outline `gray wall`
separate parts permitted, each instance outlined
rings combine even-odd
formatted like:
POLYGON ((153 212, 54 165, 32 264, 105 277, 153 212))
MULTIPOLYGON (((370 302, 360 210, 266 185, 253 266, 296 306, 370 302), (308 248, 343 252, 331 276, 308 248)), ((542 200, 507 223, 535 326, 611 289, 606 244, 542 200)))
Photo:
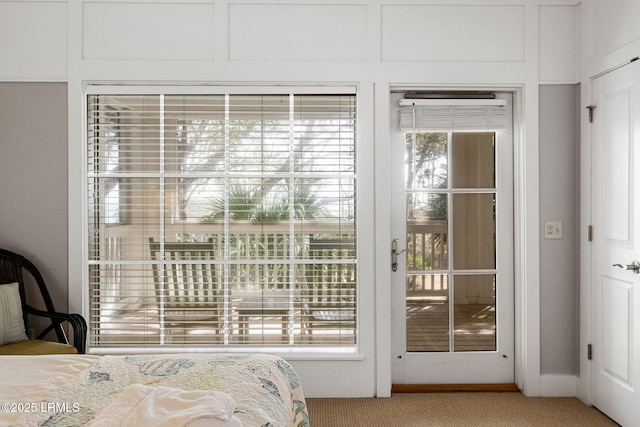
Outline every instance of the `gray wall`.
POLYGON ((541 374, 579 374, 579 368, 579 218, 579 184, 580 180, 579 161, 579 85, 542 85, 539 90, 540 162, 540 223, 541 237, 540 246, 541 314, 541 374), (549 240, 544 238, 544 220, 562 220, 564 229, 564 238, 560 240, 549 240))
POLYGON ((32 261, 43 275, 53 299, 56 309, 60 311, 67 311, 67 293, 68 263, 67 250, 68 234, 67 218, 68 214, 67 199, 68 188, 67 177, 67 83, 0 83, 0 247, 20 253, 32 261))

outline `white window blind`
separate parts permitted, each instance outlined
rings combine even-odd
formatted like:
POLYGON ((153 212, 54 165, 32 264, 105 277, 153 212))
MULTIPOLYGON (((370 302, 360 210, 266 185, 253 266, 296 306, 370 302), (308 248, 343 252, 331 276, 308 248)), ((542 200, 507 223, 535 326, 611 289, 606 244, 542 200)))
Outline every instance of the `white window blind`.
POLYGON ((247 346, 354 346, 356 342, 356 179, 355 160, 356 138, 356 94, 189 94, 155 93, 146 95, 112 94, 103 89, 87 96, 87 136, 88 268, 90 299, 90 346, 94 348, 132 347, 247 346))
POLYGON ((420 131, 441 132, 487 131, 506 130, 508 118, 506 108, 506 101, 502 99, 401 99, 400 104, 400 127, 402 131, 411 131, 416 130, 420 131))

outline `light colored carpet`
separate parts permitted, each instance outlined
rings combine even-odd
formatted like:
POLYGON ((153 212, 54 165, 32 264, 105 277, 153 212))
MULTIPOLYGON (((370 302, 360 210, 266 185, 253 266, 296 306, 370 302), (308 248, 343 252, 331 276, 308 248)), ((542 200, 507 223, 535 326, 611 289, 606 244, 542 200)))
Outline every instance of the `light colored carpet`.
POLYGON ((585 405, 576 398, 528 398, 519 393, 394 393, 391 398, 377 398, 345 399, 329 398, 325 399, 313 398, 307 399, 311 427, 339 427, 382 426, 386 427, 441 426, 469 427, 474 426, 502 426, 506 427, 527 426, 572 426, 581 427, 594 426, 601 427, 618 425, 596 409, 585 405))

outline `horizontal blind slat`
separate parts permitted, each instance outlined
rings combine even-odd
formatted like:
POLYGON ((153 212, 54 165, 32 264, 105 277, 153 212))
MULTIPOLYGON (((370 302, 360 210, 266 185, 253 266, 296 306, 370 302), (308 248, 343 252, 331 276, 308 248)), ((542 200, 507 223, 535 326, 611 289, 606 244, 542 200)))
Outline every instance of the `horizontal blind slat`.
POLYGON ((441 131, 445 132, 450 131, 498 131, 505 130, 507 126, 507 117, 506 106, 500 105, 417 105, 400 107, 400 131, 441 131))

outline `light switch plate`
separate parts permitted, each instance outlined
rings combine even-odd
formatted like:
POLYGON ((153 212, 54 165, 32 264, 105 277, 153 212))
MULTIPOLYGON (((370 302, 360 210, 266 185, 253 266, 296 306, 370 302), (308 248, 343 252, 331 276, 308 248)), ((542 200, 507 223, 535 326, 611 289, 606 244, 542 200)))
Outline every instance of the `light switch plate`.
POLYGON ((563 221, 555 220, 548 220, 544 222, 545 234, 545 239, 563 239, 563 221))

